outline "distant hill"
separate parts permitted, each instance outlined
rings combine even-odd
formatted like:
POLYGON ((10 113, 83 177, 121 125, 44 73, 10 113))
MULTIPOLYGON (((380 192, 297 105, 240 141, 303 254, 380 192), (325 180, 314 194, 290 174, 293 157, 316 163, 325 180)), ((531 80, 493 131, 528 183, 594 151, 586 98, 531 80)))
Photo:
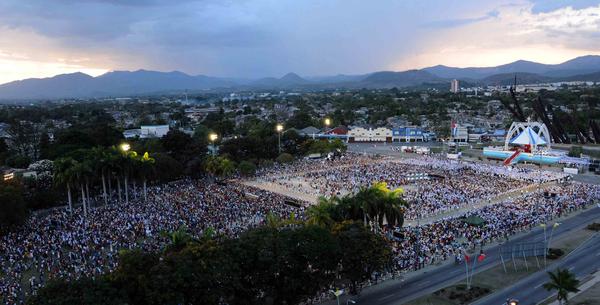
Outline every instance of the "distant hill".
POLYGON ((525 84, 540 83, 551 82, 556 79, 549 77, 532 73, 516 72, 518 73, 507 73, 497 74, 483 78, 479 81, 485 85, 501 85, 505 86, 514 84, 515 76, 518 84, 525 84))
POLYGON ((410 71, 398 72, 385 71, 373 73, 368 76, 358 83, 358 86, 373 88, 381 88, 404 87, 417 86, 426 83, 436 83, 447 82, 447 81, 426 71, 420 70, 408 70, 410 71))
POLYGON ((298 86, 302 86, 312 83, 305 79, 294 73, 289 73, 280 78, 272 78, 274 77, 263 78, 249 84, 251 86, 262 88, 286 88, 298 86))
POLYGON ((497 74, 514 73, 520 72, 538 74, 551 77, 565 77, 595 72, 600 71, 600 56, 594 55, 588 55, 575 58, 560 64, 551 65, 543 64, 522 60, 517 61, 507 64, 494 67, 478 67, 458 68, 439 65, 422 69, 442 78, 454 78, 458 79, 463 78, 480 79, 497 74))
POLYGON ((397 72, 385 71, 356 75, 342 75, 311 77, 302 77, 295 73, 289 73, 280 78, 270 77, 258 79, 224 78, 201 75, 192 76, 178 71, 164 72, 142 70, 134 71, 114 71, 95 77, 80 73, 65 74, 47 78, 38 78, 16 81, 0 85, 0 100, 22 100, 144 95, 156 93, 207 90, 226 90, 239 89, 258 90, 281 89, 292 90, 344 88, 367 88, 420 87, 427 86, 444 87, 452 78, 460 79, 462 84, 511 85, 516 74, 519 84, 560 81, 600 81, 600 56, 590 55, 575 58, 560 64, 550 65, 521 60, 494 67, 479 67, 459 68, 440 65, 422 69, 397 72))

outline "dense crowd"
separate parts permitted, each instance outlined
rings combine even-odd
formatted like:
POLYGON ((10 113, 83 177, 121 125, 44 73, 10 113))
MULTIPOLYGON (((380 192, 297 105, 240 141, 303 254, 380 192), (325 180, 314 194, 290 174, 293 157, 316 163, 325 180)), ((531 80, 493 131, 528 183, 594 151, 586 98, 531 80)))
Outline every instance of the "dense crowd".
MULTIPOLYGON (((263 190, 232 182, 224 184, 211 183, 201 180, 182 180, 148 188, 148 198, 145 202, 141 194, 133 192, 129 205, 113 200, 108 204, 90 210, 86 218, 78 209, 72 214, 61 208, 32 216, 21 229, 0 238, 0 301, 7 304, 20 304, 27 294, 34 293, 51 278, 78 278, 103 274, 116 268, 119 250, 138 248, 158 251, 170 242, 162 232, 171 232, 185 225, 193 236, 200 236, 208 227, 226 236, 236 236, 245 229, 264 223, 269 212, 284 218, 294 213, 302 217, 303 210, 286 204, 287 197, 263 190)), ((406 218, 422 217, 487 199, 536 182, 559 181, 565 180, 565 175, 534 170, 511 169, 489 165, 443 160, 427 157, 395 161, 381 157, 348 155, 335 160, 304 161, 260 171, 258 179, 276 182, 289 181, 288 187, 306 187, 289 182, 292 178, 304 180, 313 191, 331 195, 354 191, 375 181, 386 181, 391 187, 406 186, 405 196, 411 205, 406 218)), ((547 186, 531 193, 514 193, 502 201, 456 216, 420 226, 403 228, 387 228, 383 230, 393 243, 396 271, 409 271, 458 256, 465 250, 499 240, 561 215, 583 207, 600 198, 600 187, 584 184, 567 182, 547 186), (464 222, 464 217, 478 216, 486 223, 482 226, 473 226, 464 222), (556 193, 556 197, 544 198, 543 192, 556 193)))
POLYGON ((394 237, 392 229, 388 232, 393 240, 396 240, 394 248, 396 265, 397 270, 413 270, 454 257, 460 257, 465 250, 484 246, 492 242, 506 239, 511 235, 534 228, 533 227, 587 206, 600 199, 600 186, 577 183, 567 183, 525 194, 469 212, 460 216, 441 220, 433 223, 401 230, 402 237, 398 238, 394 237), (485 222, 480 226, 469 224, 464 220, 471 216, 479 217, 485 222), (544 192, 555 193, 556 197, 546 197, 544 192))
POLYGON ((271 185, 277 185, 286 189, 317 196, 339 196, 354 192, 375 182, 385 182, 392 188, 401 187, 405 188, 405 197, 409 204, 405 217, 410 220, 442 213, 491 199, 505 193, 523 188, 534 182, 560 181, 568 177, 563 173, 526 169, 501 167, 492 165, 436 158, 424 156, 416 158, 397 160, 381 157, 368 157, 357 155, 351 155, 336 162, 326 161, 301 162, 285 168, 259 173, 259 179, 271 185))
POLYGON ((171 232, 184 225, 193 236, 199 236, 209 227, 221 234, 234 237, 247 228, 264 223, 266 214, 273 213, 280 217, 287 217, 292 213, 302 213, 296 209, 285 204, 285 197, 237 184, 223 185, 201 181, 184 180, 150 188, 147 202, 142 201, 140 194, 136 194, 129 204, 112 202, 108 205, 92 209, 85 218, 77 209, 73 215, 61 208, 44 214, 31 217, 19 231, 8 234, 0 239, 0 302, 7 304, 19 304, 25 295, 33 293, 48 280, 54 278, 75 278, 98 275, 113 270, 116 266, 118 251, 122 249, 142 248, 148 250, 159 250, 169 242, 160 232, 171 232))

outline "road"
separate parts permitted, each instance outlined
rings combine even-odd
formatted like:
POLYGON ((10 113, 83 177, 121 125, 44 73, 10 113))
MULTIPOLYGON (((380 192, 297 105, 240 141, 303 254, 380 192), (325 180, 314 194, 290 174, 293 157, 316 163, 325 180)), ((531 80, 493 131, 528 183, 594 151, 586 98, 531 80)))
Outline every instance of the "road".
MULTIPOLYGON (((381 305, 403 304, 464 279, 464 265, 446 264, 423 274, 417 275, 403 282, 399 280, 391 280, 378 285, 372 286, 362 291, 361 296, 353 298, 358 304, 381 305)), ((570 231, 582 228, 588 223, 600 220, 600 208, 594 206, 581 213, 562 221, 560 226, 555 229, 553 240, 570 231)), ((476 272, 480 272, 492 267, 500 262, 499 252, 500 250, 499 246, 493 246, 485 250, 486 255, 486 259, 478 265, 476 272)), ((543 241, 544 237, 542 229, 538 227, 530 232, 511 239, 504 245, 509 245, 524 242, 538 242, 543 241)), ((587 259, 583 260, 589 264, 591 259, 596 259, 600 264, 600 259, 595 253, 587 259)), ((495 303, 481 303, 484 304, 497 304, 495 303)), ((581 259, 579 255, 574 257, 581 259)), ((571 262, 570 257, 567 262, 571 262)))
MULTIPOLYGON (((519 305, 535 305, 549 297, 554 293, 546 290, 541 286, 548 281, 548 273, 541 271, 533 274, 527 277, 513 285, 473 303, 473 305, 502 304, 510 297, 519 300, 519 305)), ((597 233, 580 248, 571 254, 546 268, 550 271, 554 270, 559 267, 563 269, 567 269, 573 273, 580 279, 595 272, 600 266, 600 235, 597 233)))

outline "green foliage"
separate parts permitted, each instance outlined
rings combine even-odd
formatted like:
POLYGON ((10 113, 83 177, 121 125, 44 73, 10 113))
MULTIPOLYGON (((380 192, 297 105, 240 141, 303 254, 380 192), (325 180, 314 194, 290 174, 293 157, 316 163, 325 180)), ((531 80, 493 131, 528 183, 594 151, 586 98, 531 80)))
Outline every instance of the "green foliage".
POLYGON ((321 140, 309 140, 304 144, 309 147, 307 153, 311 154, 316 153, 325 154, 338 151, 343 153, 348 149, 344 142, 339 139, 335 139, 331 141, 321 140))
POLYGON ((17 185, 4 184, 0 184, 0 234, 9 230, 11 227, 22 224, 25 220, 27 215, 27 209, 26 204, 23 198, 22 190, 17 185))
POLYGON ((351 281, 350 290, 352 294, 356 294, 360 289, 360 283, 368 279, 372 273, 383 268, 391 262, 392 256, 391 251, 383 237, 372 233, 363 225, 359 222, 345 222, 336 226, 334 233, 338 240, 340 249, 342 249, 340 263, 342 267, 340 274, 344 277, 351 281))
POLYGON ((238 166, 239 171, 241 175, 248 176, 254 175, 256 171, 257 168, 255 164, 251 162, 247 161, 241 161, 238 166))
POLYGON ((579 146, 571 146, 570 151, 569 149, 568 156, 570 157, 574 157, 579 158, 583 152, 583 147, 579 146))
POLYGON ((5 164, 11 167, 16 168, 21 168, 19 169, 27 168, 28 166, 31 162, 31 158, 27 156, 21 155, 11 155, 5 159, 5 164))
POLYGON ((98 305, 110 304, 119 305, 123 305, 127 304, 125 296, 116 289, 109 281, 104 278, 96 279, 85 278, 75 281, 51 281, 37 294, 28 299, 26 304, 31 305, 70 305, 75 304, 98 305))
POLYGON ((557 290, 557 300, 562 304, 563 300, 565 303, 568 299, 568 294, 571 292, 577 292, 580 290, 576 287, 579 285, 579 280, 577 280, 575 275, 568 270, 559 268, 554 272, 548 272, 549 278, 550 276, 550 281, 544 284, 543 286, 547 291, 557 290))
POLYGON ((359 282, 367 279, 372 272, 382 270, 388 262, 390 251, 389 245, 379 236, 370 231, 360 223, 348 222, 336 225, 332 229, 300 222, 293 217, 288 220, 282 220, 270 215, 272 224, 248 230, 235 239, 213 236, 210 231, 196 241, 186 233, 184 227, 170 234, 172 243, 164 252, 151 253, 140 250, 121 251, 117 270, 96 281, 86 279, 69 282, 55 282, 41 289, 40 293, 28 300, 29 304, 99 304, 103 302, 113 304, 201 304, 214 305, 226 303, 233 305, 286 304, 298 304, 332 286, 338 275, 342 275, 341 281, 351 281, 354 292, 358 291, 359 282))
POLYGON ((226 158, 218 156, 210 156, 206 158, 204 166, 206 172, 213 176, 223 178, 227 177, 231 175, 235 172, 236 166, 234 162, 226 158))
POLYGON ((279 163, 290 163, 294 161, 294 157, 291 154, 287 153, 283 153, 279 155, 276 160, 279 163))

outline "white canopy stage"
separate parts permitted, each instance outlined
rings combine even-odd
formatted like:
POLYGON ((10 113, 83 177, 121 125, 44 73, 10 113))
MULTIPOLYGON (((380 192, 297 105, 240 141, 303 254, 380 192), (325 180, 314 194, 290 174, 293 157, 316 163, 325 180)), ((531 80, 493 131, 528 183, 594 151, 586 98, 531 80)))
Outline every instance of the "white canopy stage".
POLYGON ((547 128, 544 123, 534 122, 513 122, 506 137, 504 150, 509 150, 509 145, 530 145, 533 150, 537 150, 537 145, 542 145, 549 148, 551 143, 550 142, 551 138, 547 128))

